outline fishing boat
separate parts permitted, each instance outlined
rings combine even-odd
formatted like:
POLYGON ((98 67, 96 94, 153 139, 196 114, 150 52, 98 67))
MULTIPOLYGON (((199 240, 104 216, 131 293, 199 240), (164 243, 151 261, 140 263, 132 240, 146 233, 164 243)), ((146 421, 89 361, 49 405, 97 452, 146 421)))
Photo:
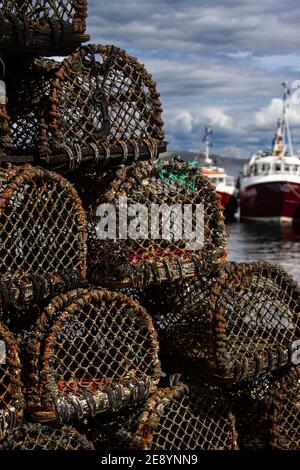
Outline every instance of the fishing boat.
POLYGON ((204 159, 203 157, 203 153, 196 157, 194 164, 198 165, 201 170, 202 174, 209 178, 210 182, 215 186, 216 190, 220 197, 220 204, 224 210, 225 219, 229 221, 234 219, 237 208, 237 202, 235 182, 235 177, 227 175, 225 169, 216 165, 213 161, 210 155, 210 150, 213 145, 213 130, 209 127, 205 127, 205 132, 203 142, 205 144, 204 159))
POLYGON ((278 120, 276 133, 272 143, 272 147, 271 151, 259 152, 253 155, 249 162, 245 165, 240 180, 240 211, 241 219, 258 222, 277 223, 300 223, 300 155, 294 153, 293 145, 288 118, 289 97, 290 93, 286 83, 283 83, 284 90, 282 115, 278 120))

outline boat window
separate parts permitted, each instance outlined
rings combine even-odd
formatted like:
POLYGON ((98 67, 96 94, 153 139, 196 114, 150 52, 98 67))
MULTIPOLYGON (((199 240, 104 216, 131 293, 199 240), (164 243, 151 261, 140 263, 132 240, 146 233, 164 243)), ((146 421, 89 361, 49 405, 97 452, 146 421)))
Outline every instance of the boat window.
POLYGON ((275 166, 275 170, 276 172, 280 172, 281 170, 281 165, 280 164, 276 164, 275 166))
POLYGON ((257 175, 257 164, 255 164, 253 168, 253 174, 256 175, 257 175))
POLYGON ((267 174, 269 172, 269 168, 270 168, 269 164, 267 164, 263 163, 261 167, 261 169, 262 173, 267 174))
POLYGON ((290 170, 290 165, 285 165, 284 170, 285 168, 285 172, 289 172, 290 170))

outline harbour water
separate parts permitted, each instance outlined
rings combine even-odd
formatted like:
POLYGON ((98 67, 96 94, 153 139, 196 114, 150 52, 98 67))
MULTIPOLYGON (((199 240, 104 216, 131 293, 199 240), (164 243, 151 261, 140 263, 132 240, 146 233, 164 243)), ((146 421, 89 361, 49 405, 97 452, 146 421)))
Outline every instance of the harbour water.
POLYGON ((228 247, 229 261, 248 262, 259 260, 265 260, 283 266, 300 284, 300 227, 295 227, 288 225, 279 226, 279 225, 256 224, 242 223, 235 222, 228 225, 229 240, 228 247))

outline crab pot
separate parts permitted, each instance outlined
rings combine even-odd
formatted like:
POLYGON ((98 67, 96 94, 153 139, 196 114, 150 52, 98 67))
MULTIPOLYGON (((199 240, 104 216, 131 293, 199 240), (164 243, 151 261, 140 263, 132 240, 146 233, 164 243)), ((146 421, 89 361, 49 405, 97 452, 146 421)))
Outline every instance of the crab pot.
POLYGON ((147 401, 143 411, 137 419, 135 432, 123 430, 116 433, 115 440, 121 448, 141 450, 221 450, 237 450, 235 423, 235 419, 230 410, 229 405, 221 389, 203 384, 200 386, 179 384, 173 387, 159 390, 147 401))
POLYGON ((86 223, 85 214, 78 196, 72 185, 66 180, 53 172, 27 165, 0 171, 0 225, 0 276, 32 273, 36 275, 43 275, 47 273, 79 271, 83 280, 86 276, 86 223))
POLYGON ((88 210, 89 234, 89 274, 94 284, 117 288, 130 287, 138 288, 150 284, 171 283, 177 280, 192 277, 200 273, 209 272, 216 263, 220 263, 226 256, 226 231, 222 211, 218 205, 218 196, 210 183, 198 170, 191 168, 187 163, 175 161, 168 162, 158 161, 154 163, 144 162, 121 169, 103 194, 103 186, 95 186, 94 196, 89 202, 83 201, 88 210))
POLYGON ((22 386, 20 378, 21 367, 19 357, 19 352, 14 338, 10 331, 0 322, 0 438, 2 438, 9 434, 18 424, 23 415, 24 403, 22 391, 22 386))
POLYGON ((2 52, 10 53, 13 52, 18 54, 22 53, 40 55, 56 55, 69 53, 81 44, 89 39, 89 36, 85 34, 87 11, 87 0, 51 0, 47 1, 43 0, 28 0, 24 1, 16 0, 0 0, 0 13, 1 17, 0 30, 0 47, 2 52))
POLYGON ((60 63, 45 59, 34 60, 25 72, 12 77, 7 83, 9 99, 9 113, 11 121, 11 154, 6 160, 17 162, 31 157, 37 162, 62 172, 74 170, 79 167, 96 169, 104 165, 110 166, 134 160, 155 158, 160 150, 165 150, 161 103, 158 92, 151 76, 142 64, 122 50, 113 46, 89 45, 80 49, 60 63))
POLYGON ((81 434, 74 428, 70 426, 60 426, 60 427, 38 423, 25 423, 20 426, 9 436, 1 441, 0 442, 0 450, 16 450, 41 451, 46 450, 57 451, 75 451, 94 450, 94 446, 85 436, 81 434))
POLYGON ((140 301, 153 315, 160 339, 162 362, 172 369, 180 364, 190 370, 194 378, 205 376, 207 380, 218 381, 238 382, 246 378, 265 374, 291 362, 293 342, 300 337, 299 290, 297 284, 283 269, 264 262, 247 264, 225 263, 208 276, 187 281, 175 286, 165 286, 159 289, 148 288, 145 298, 140 301))
POLYGON ((37 419, 43 420, 59 419, 64 422, 74 418, 79 419, 85 416, 92 416, 105 411, 115 411, 123 407, 144 401, 155 389, 160 377, 160 366, 158 358, 158 344, 151 318, 143 308, 126 296, 99 289, 78 289, 67 294, 56 297, 40 317, 35 328, 35 333, 29 342, 28 349, 31 360, 31 372, 28 377, 28 390, 27 397, 30 409, 37 419))

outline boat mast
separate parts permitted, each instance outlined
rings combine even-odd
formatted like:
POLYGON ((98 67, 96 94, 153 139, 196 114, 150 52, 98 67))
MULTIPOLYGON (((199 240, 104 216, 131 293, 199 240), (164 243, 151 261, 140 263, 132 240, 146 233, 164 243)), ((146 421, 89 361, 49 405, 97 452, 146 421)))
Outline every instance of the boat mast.
POLYGON ((211 158, 210 157, 210 149, 213 145, 213 141, 212 138, 213 132, 211 128, 207 126, 205 128, 205 132, 203 140, 203 142, 205 145, 205 158, 204 163, 208 165, 212 164, 213 163, 211 158))
POLYGON ((281 157, 285 156, 286 150, 286 135, 288 142, 288 149, 289 155, 294 155, 292 141, 287 113, 287 110, 289 106, 288 99, 290 92, 286 83, 282 83, 284 91, 283 100, 283 104, 282 117, 278 121, 276 134, 273 143, 273 155, 281 157))
POLYGON ((294 155, 294 152, 292 140, 289 123, 287 110, 289 107, 288 98, 290 94, 290 90, 285 82, 284 84, 283 82, 284 92, 284 116, 286 132, 288 140, 288 147, 289 155, 292 156, 294 155))

